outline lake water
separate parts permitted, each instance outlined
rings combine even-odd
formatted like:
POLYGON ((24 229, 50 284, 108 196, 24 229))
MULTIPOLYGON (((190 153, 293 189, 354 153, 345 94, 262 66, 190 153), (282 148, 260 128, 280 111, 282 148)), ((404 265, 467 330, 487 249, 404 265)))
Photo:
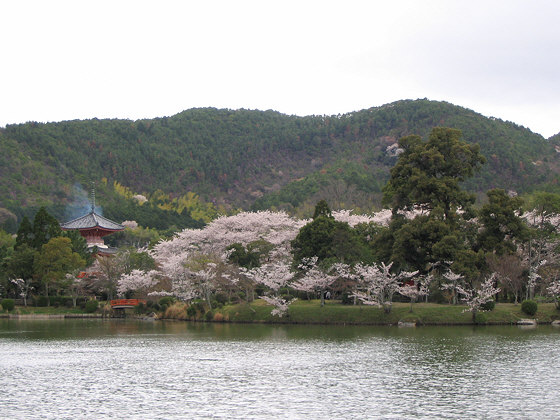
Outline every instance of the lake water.
POLYGON ((425 327, 415 328, 379 327, 200 324, 181 322, 148 322, 121 320, 0 320, 0 419, 25 419, 127 418, 136 419, 215 418, 257 419, 270 418, 451 418, 538 418, 560 418, 560 329, 549 326, 526 329, 515 327, 425 327))

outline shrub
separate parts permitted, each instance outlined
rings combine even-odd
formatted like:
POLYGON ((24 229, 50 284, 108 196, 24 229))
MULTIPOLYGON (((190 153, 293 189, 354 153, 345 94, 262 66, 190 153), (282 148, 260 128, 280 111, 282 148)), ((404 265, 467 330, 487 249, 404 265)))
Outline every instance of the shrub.
POLYGON ((136 305, 134 309, 136 314, 141 314, 145 313, 146 309, 146 305, 142 302, 141 302, 137 305, 136 305))
POLYGON ((165 312, 164 317, 170 319, 186 319, 186 304, 185 304, 181 302, 175 302, 165 310, 165 312))
POLYGON ((495 307, 495 302, 494 300, 490 300, 481 306, 481 309, 485 311, 493 311, 495 307))
POLYGON ((212 307, 218 309, 223 307, 224 305, 216 300, 214 299, 212 299, 211 302, 212 307))
POLYGON ((198 301, 193 302, 191 306, 195 306, 194 307, 196 311, 201 313, 205 313, 205 309, 204 305, 202 301, 198 300, 198 301))
POLYGON ((52 296, 54 297, 49 297, 50 302, 50 306, 53 306, 57 308, 60 306, 60 297, 56 296, 52 296))
POLYGON ((186 313, 189 318, 195 318, 197 314, 197 311, 195 306, 193 305, 191 305, 187 307, 186 313))
POLYGON ((9 312, 13 310, 15 306, 15 302, 14 299, 12 299, 4 298, 6 299, 2 299, 2 300, 0 303, 3 309, 9 312))
POLYGON ((45 296, 41 295, 42 296, 39 296, 34 299, 35 301, 35 306, 42 307, 44 307, 48 306, 49 302, 49 298, 45 296))
POLYGON ((341 296, 341 303, 345 305, 353 305, 354 303, 354 299, 351 295, 351 293, 352 292, 344 291, 341 296))
POLYGON ((284 294, 280 297, 286 301, 289 301, 293 299, 293 296, 289 294, 284 294))
POLYGON ((537 303, 535 301, 531 300, 524 300, 521 306, 521 310, 528 315, 532 316, 536 314, 538 307, 537 303))
POLYGON ((210 321, 213 320, 214 316, 214 314, 212 310, 210 310, 206 312, 205 317, 206 321, 210 321))
POLYGON ((93 313, 97 310, 99 306, 99 302, 96 300, 90 300, 86 303, 85 307, 85 311, 88 313, 93 313))
POLYGON ((176 299, 174 297, 170 296, 167 296, 160 298, 159 303, 160 306, 164 306, 168 307, 175 303, 176 299))
POLYGON ((85 308, 85 305, 89 299, 90 298, 84 297, 78 297, 76 300, 76 306, 78 306, 83 309, 85 308))
POLYGON ((223 314, 218 312, 219 313, 215 313, 213 319, 216 322, 222 322, 224 321, 224 317, 223 314))
POLYGON ((479 325, 483 325, 487 323, 487 318, 486 314, 478 312, 477 312, 474 320, 475 324, 479 325))
POLYGON ((223 306, 224 305, 228 302, 228 298, 226 294, 224 293, 216 293, 214 297, 217 302, 223 306))

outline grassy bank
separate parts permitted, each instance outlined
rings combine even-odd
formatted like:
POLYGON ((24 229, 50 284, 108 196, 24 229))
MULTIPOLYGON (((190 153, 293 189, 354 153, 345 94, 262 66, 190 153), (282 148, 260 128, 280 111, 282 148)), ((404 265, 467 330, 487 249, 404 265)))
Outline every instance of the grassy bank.
MULTIPOLYGON (((198 312, 195 317, 189 317, 186 312, 187 306, 179 303, 173 306, 162 315, 162 319, 201 320, 248 323, 273 323, 359 325, 395 325, 401 322, 415 322, 419 325, 458 325, 473 324, 471 312, 463 312, 466 306, 428 303, 415 303, 411 312, 409 303, 394 303, 391 312, 387 314, 380 308, 363 305, 343 305, 337 301, 327 301, 323 308, 318 300, 305 301, 300 299, 290 306, 288 315, 281 318, 271 315, 272 307, 262 300, 257 300, 249 304, 226 305, 207 314, 198 312)), ((493 311, 480 313, 477 318, 478 322, 484 324, 515 324, 521 319, 533 318, 540 323, 549 323, 560 318, 560 312, 553 303, 539 303, 537 312, 533 317, 521 312, 521 306, 507 303, 496 304, 493 311)), ((9 314, 30 315, 77 315, 86 313, 82 308, 53 307, 27 307, 19 306, 9 314)), ((5 311, 1 315, 8 315, 5 311)))
MULTIPOLYGON (((36 314, 37 315, 54 315, 77 314, 83 314, 84 310, 78 307, 76 308, 58 307, 50 306, 52 307, 17 306, 14 310, 9 312, 9 314, 28 315, 36 314)), ((5 311, 2 313, 6 313, 5 311)))
MULTIPOLYGON (((321 308, 319 301, 297 301, 290 306, 289 316, 281 318, 270 315, 272 307, 263 301, 258 300, 250 304, 229 305, 214 311, 214 319, 232 322, 296 323, 307 324, 348 324, 381 325, 398 324, 399 321, 406 322, 415 322, 419 325, 453 325, 472 324, 472 313, 463 311, 466 307, 459 305, 449 305, 426 303, 418 303, 413 305, 413 312, 410 312, 410 304, 402 303, 394 303, 391 311, 388 315, 380 308, 362 305, 343 305, 337 302, 329 301, 321 308)), ((540 323, 548 323, 560 318, 560 312, 553 303, 545 303, 539 304, 538 312, 533 316, 529 316, 521 311, 521 305, 505 304, 496 304, 494 311, 480 313, 477 319, 480 323, 493 324, 515 324, 521 319, 534 318, 540 323)))
MULTIPOLYGON (((83 308, 77 307, 55 306, 16 306, 14 310, 8 312, 4 310, 0 311, 0 316, 15 315, 57 315, 55 316, 64 315, 82 315, 87 313, 83 308)), ((99 309, 95 312, 100 315, 102 311, 102 305, 101 304, 99 309)))

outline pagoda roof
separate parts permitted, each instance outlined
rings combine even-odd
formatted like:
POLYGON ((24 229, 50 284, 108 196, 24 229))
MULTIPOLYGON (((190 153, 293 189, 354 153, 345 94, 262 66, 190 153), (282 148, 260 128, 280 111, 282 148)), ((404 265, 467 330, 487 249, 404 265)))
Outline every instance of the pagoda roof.
POLYGON ((103 229, 117 231, 124 230, 124 226, 99 215, 93 211, 88 214, 60 225, 63 230, 77 229, 81 230, 84 229, 90 229, 98 227, 103 229))

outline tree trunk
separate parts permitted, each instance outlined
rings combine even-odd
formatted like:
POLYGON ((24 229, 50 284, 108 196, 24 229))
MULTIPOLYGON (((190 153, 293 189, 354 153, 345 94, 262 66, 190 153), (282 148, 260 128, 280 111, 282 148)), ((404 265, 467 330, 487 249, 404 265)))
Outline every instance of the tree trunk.
POLYGON ((208 305, 210 310, 214 309, 212 308, 210 292, 209 288, 207 288, 204 290, 204 294, 208 305))

